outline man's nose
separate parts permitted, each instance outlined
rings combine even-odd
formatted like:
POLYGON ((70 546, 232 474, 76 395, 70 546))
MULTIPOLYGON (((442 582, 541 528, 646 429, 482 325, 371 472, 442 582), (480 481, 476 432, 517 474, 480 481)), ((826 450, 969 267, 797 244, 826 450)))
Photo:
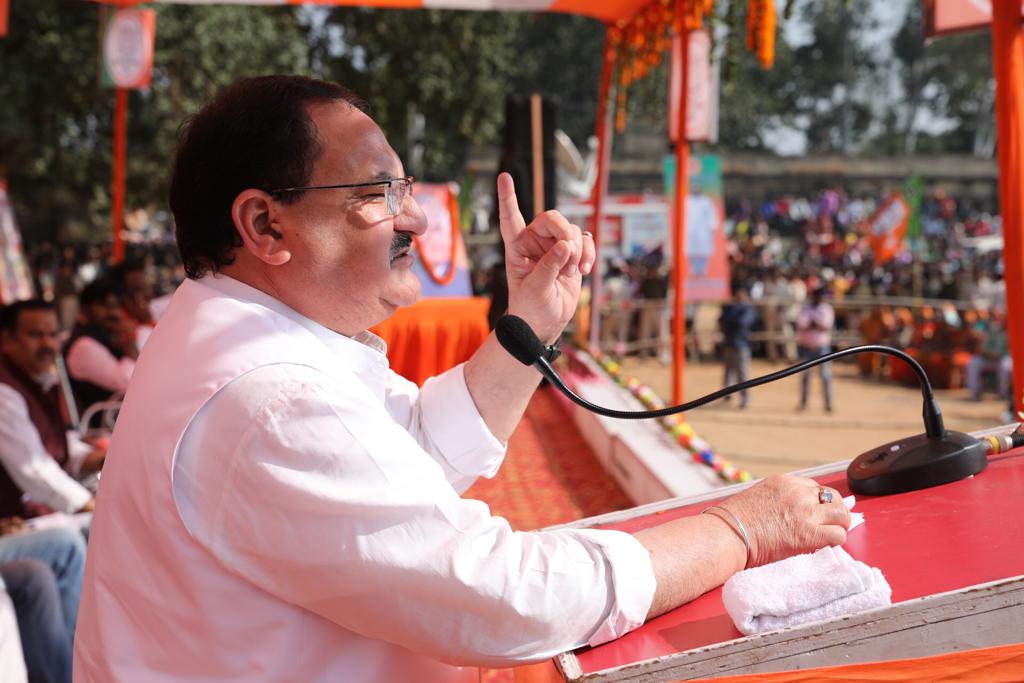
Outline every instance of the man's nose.
POLYGON ((427 219, 421 207, 410 192, 405 198, 399 211, 394 220, 394 230, 402 232, 410 232, 420 236, 426 232, 428 225, 427 219))

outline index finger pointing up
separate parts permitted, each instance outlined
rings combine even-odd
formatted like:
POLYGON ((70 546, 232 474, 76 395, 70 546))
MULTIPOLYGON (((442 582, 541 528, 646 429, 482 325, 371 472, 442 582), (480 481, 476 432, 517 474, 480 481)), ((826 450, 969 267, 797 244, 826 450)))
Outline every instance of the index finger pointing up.
POLYGON ((497 179, 497 190, 499 209, 499 227, 502 237, 507 244, 511 243, 522 231, 527 226, 519 207, 513 180, 509 174, 502 172, 497 179))

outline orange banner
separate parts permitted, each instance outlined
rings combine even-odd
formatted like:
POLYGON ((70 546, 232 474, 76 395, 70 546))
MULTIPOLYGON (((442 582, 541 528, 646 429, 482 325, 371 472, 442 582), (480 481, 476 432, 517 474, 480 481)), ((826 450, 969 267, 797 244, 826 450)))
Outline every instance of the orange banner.
POLYGON ((924 0, 924 29, 926 38, 938 35, 967 32, 988 29, 992 20, 992 0, 924 0))
POLYGON ((902 246, 911 215, 911 207, 901 192, 894 192, 886 199, 875 213, 868 221, 869 239, 876 264, 889 262, 902 246))
POLYGON ((8 32, 9 0, 0 0, 0 37, 6 36, 8 32))

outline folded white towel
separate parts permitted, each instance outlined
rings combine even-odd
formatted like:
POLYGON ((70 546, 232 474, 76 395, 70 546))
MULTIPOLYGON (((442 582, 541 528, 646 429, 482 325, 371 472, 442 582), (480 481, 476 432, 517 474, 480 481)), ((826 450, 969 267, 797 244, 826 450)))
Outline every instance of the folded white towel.
POLYGON ((891 604, 891 588, 880 571, 854 559, 839 546, 824 548, 814 553, 794 556, 774 563, 742 571, 730 578, 723 587, 723 602, 736 627, 744 634, 750 635, 854 613, 891 604))

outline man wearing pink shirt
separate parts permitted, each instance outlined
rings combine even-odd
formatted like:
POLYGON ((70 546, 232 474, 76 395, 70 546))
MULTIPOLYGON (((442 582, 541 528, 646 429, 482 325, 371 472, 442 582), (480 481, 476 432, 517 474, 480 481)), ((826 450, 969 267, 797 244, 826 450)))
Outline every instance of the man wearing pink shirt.
MULTIPOLYGON (((811 293, 798 315, 797 321, 799 356, 801 362, 821 357, 832 351, 832 330, 835 318, 833 307, 824 300, 825 286, 817 286, 811 293)), ((831 362, 817 366, 821 376, 826 412, 832 412, 831 377, 831 362)), ((811 369, 801 373, 801 393, 799 409, 804 410, 807 406, 810 374, 811 369)))
POLYGON ((121 301, 114 283, 100 278, 86 286, 80 296, 80 318, 64 348, 65 360, 74 395, 80 412, 95 403, 106 400, 113 394, 125 392, 134 369, 138 352, 129 327, 125 323, 121 310, 121 301))

